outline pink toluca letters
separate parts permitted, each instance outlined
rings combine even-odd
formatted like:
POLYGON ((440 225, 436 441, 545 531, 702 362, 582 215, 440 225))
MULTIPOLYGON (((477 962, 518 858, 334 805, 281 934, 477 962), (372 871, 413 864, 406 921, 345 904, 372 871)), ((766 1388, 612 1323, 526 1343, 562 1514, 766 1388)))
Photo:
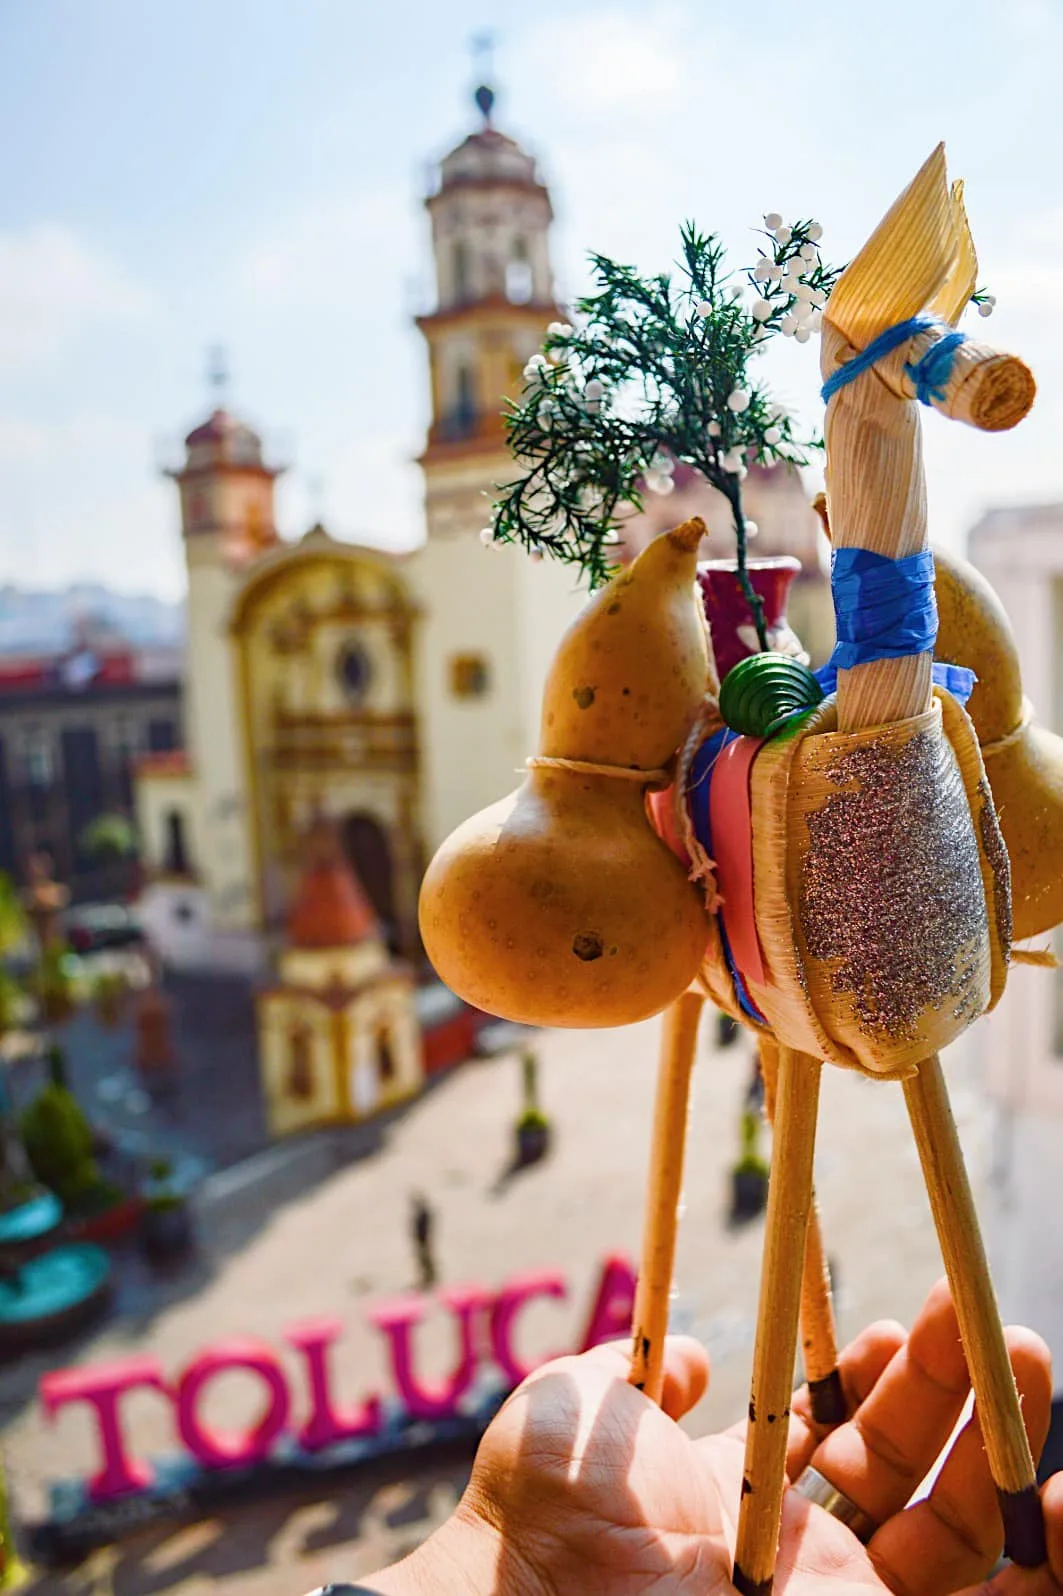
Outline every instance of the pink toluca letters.
MULTIPOLYGON (((137 1389, 157 1391, 171 1403, 180 1440, 205 1470, 245 1467, 264 1458, 290 1426, 293 1395, 282 1362, 267 1344, 245 1336, 218 1341, 198 1354, 171 1387, 157 1358, 138 1354, 103 1364, 55 1371, 42 1376, 38 1395, 49 1420, 70 1403, 87 1403, 94 1413, 101 1465, 86 1483, 91 1499, 99 1501, 147 1489, 155 1477, 150 1464, 132 1457, 123 1427, 124 1396, 137 1389), (222 1432, 210 1426, 204 1414, 213 1380, 229 1369, 251 1375, 262 1386, 263 1406, 258 1419, 244 1431, 222 1432)), ((433 1384, 416 1372, 415 1330, 425 1317, 430 1299, 410 1294, 373 1307, 368 1319, 386 1338, 394 1389, 404 1408, 414 1419, 435 1420, 454 1415, 472 1388, 482 1360, 490 1359, 508 1385, 515 1386, 546 1358, 528 1362, 515 1349, 517 1327, 526 1306, 535 1300, 566 1301, 569 1292, 563 1275, 536 1270, 516 1276, 494 1291, 473 1285, 445 1288, 435 1294, 435 1301, 452 1317, 456 1335, 456 1358, 449 1374, 433 1384)), ((296 1437, 302 1449, 313 1452, 348 1439, 375 1435, 382 1425, 382 1398, 372 1394, 359 1405, 343 1408, 333 1396, 330 1349, 343 1333, 342 1321, 328 1317, 299 1322, 285 1330, 285 1342, 302 1356, 308 1410, 296 1437)), ((615 1254, 605 1259, 579 1351, 629 1333, 636 1278, 627 1260, 615 1254)))

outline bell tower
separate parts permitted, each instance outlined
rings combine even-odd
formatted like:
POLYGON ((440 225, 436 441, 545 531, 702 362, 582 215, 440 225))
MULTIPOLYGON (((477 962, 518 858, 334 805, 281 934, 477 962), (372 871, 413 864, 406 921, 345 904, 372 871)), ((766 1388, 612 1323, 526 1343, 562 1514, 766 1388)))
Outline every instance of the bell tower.
POLYGON ((533 158, 493 125, 494 91, 482 85, 475 94, 483 125, 441 161, 438 185, 425 201, 430 220, 436 284, 436 309, 416 321, 428 345, 432 419, 421 463, 425 472, 429 537, 450 527, 463 508, 460 483, 468 477, 465 462, 504 452, 501 401, 519 395, 524 363, 538 350, 546 325, 560 315, 554 301, 548 241, 553 208, 533 158))
POLYGON ((422 611, 418 659, 427 842, 434 847, 465 817, 515 785, 514 770, 536 746, 542 681, 559 637, 579 606, 572 571, 552 563, 533 564, 521 549, 483 547, 478 535, 489 519, 495 488, 512 472, 503 425, 503 403, 520 395, 526 361, 539 349, 548 324, 562 317, 554 297, 549 245, 552 205, 534 158, 494 125, 495 92, 485 84, 474 93, 481 124, 441 160, 436 183, 425 202, 430 222, 436 293, 434 310, 416 319, 428 352, 432 420, 419 462, 425 476, 426 545, 409 563, 422 611))
POLYGON ((221 351, 212 351, 209 377, 217 403, 208 419, 191 431, 185 439, 186 458, 180 467, 165 472, 176 482, 180 497, 182 535, 190 568, 200 564, 224 564, 231 569, 247 564, 278 541, 274 518, 274 482, 284 469, 265 464, 261 438, 247 425, 231 414, 222 403, 228 378, 221 351))

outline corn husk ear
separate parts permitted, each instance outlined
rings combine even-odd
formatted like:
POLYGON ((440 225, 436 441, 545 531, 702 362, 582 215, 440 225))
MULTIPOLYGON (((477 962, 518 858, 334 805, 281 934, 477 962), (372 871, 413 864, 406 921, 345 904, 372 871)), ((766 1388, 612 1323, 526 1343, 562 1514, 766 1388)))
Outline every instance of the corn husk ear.
POLYGON ((929 308, 931 312, 955 327, 975 291, 977 283, 977 257, 964 204, 964 186, 962 180, 957 180, 951 187, 950 201, 957 252, 955 262, 945 285, 929 308))
MULTIPOLYGON (((944 145, 939 144, 839 279, 828 302, 824 318, 840 331, 850 346, 860 350, 884 330, 926 309, 948 292, 961 250, 953 198, 948 189, 944 145)), ((962 235, 970 240, 964 218, 962 235)))

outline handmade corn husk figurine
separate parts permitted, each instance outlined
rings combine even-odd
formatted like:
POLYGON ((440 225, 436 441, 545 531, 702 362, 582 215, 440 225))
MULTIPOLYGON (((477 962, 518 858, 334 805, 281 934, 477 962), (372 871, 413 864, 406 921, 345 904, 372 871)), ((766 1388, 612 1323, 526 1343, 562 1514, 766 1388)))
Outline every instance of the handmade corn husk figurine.
POLYGON ((950 330, 974 291, 975 260, 959 188, 947 189, 943 151, 938 148, 841 278, 827 306, 821 351, 827 409, 827 483, 839 632, 837 695, 777 723, 769 740, 741 737, 716 758, 710 800, 727 931, 711 943, 705 978, 719 1001, 752 1006, 780 1044, 776 1132, 735 1579, 740 1589, 763 1592, 772 1580, 784 1477, 786 1425, 771 1421, 788 1412, 809 1208, 820 1059, 902 1080, 956 1306, 1012 1557, 1026 1564, 1043 1560, 1044 1546, 1034 1473, 937 1053, 999 998, 1011 941, 1008 864, 973 727, 955 699, 932 685, 934 621, 917 399, 989 431, 1015 425, 1033 402, 1033 382, 1022 363, 962 338, 950 330))
MULTIPOLYGON (((958 184, 950 193, 939 147, 838 281, 824 311, 822 351, 837 634, 836 689, 829 697, 798 660, 760 651, 717 680, 704 649, 692 568, 703 527, 690 522, 660 540, 597 595, 561 645, 544 700, 543 742, 522 792, 464 825, 432 861, 421 900, 424 945, 446 980, 482 1008, 537 1024, 619 1024, 668 1007, 663 1034, 631 1379, 658 1400, 684 1146, 687 1091, 701 1004, 706 995, 759 1034, 775 1134, 734 1583, 765 1596, 774 1574, 799 1315, 809 1377, 829 1423, 841 1418, 830 1308, 812 1194, 812 1164, 822 1061, 902 1083, 949 1278, 1011 1557, 1030 1567, 1044 1560, 1044 1536, 1034 1471, 937 1052, 995 1004, 1004 986, 1012 934, 1008 859, 976 733, 946 672, 935 672, 934 570, 928 547, 918 401, 986 431, 1015 426, 1032 404, 1034 385, 1026 366, 953 330, 974 291, 976 263, 958 184), (672 782, 675 810, 651 830, 641 795, 672 782), (674 856, 689 862, 700 897, 674 856)), ((1024 936, 1046 927, 1063 902, 1029 853, 1060 813, 1055 747, 1038 763, 1013 693, 996 706, 1002 724, 981 738, 1018 804, 1024 936), (1044 779, 1023 808, 1023 779, 1031 770, 1044 779)), ((577 543, 588 535, 578 495, 533 462, 558 460, 557 427, 568 429, 578 479, 604 385, 575 397, 544 358, 550 424, 536 423, 534 395, 516 428, 534 467, 508 489, 501 522, 511 530, 544 502, 576 522, 577 543)), ((739 455, 710 450, 693 462, 730 498, 740 534, 739 455)), ((577 355, 611 364, 616 346, 572 335, 577 355)), ((751 394, 736 387, 726 402, 748 407, 751 394)), ((612 477, 604 469, 591 486, 590 503, 612 477)), ((692 259, 708 247, 691 235, 684 240, 692 259)), ((739 579, 752 595, 739 536, 739 579)), ((766 651, 763 604, 753 627, 766 651)))

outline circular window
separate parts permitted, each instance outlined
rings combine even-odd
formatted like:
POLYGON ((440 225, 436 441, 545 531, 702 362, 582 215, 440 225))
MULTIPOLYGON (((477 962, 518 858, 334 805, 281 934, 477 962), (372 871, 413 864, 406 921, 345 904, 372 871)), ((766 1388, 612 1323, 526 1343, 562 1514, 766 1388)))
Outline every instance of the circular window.
POLYGON ((337 671, 340 683, 346 695, 355 699, 363 698, 368 689, 372 673, 369 659, 363 647, 357 642, 345 645, 338 654, 337 671))

